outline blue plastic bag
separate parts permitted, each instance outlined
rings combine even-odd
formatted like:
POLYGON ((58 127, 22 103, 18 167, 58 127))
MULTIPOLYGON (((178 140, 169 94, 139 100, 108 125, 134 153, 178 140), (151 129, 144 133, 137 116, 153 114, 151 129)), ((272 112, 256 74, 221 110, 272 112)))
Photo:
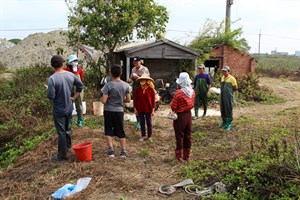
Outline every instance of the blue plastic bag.
POLYGON ((83 190, 87 187, 89 183, 92 178, 88 177, 86 177, 78 180, 76 185, 71 184, 67 184, 62 187, 56 191, 56 192, 51 195, 52 197, 53 198, 57 200, 63 199, 63 198, 74 194, 83 190))

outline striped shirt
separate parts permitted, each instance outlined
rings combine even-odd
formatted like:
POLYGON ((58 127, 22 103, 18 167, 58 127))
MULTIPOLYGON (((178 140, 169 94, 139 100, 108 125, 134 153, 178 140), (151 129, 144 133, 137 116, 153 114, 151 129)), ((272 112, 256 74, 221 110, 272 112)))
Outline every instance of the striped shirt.
POLYGON ((175 91, 171 104, 171 107, 172 111, 179 112, 183 112, 189 110, 191 110, 194 106, 195 93, 193 92, 192 98, 188 98, 185 94, 181 89, 179 89, 175 91))

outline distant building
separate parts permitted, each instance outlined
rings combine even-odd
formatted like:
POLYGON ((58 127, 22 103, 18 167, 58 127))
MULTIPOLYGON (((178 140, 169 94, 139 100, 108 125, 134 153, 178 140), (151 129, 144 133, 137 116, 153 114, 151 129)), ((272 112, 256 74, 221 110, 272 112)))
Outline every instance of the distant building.
POLYGON ((298 50, 296 51, 295 52, 295 56, 300 57, 300 51, 298 50))
POLYGON ((277 50, 272 50, 271 53, 271 55, 288 55, 288 52, 277 52, 277 50))

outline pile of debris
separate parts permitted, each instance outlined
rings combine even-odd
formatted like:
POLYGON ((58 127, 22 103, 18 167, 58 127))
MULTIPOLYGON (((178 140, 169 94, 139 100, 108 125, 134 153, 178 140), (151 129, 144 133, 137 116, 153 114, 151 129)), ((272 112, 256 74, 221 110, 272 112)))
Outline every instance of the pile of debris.
MULTIPOLYGON (((48 65, 52 55, 60 53, 59 54, 63 55, 66 59, 70 54, 75 54, 77 50, 67 45, 67 39, 66 31, 57 30, 46 33, 37 33, 30 35, 22 40, 16 45, 6 40, 1 39, 0 48, 0 64, 4 65, 7 69, 14 69, 24 67, 33 66, 37 64, 43 64, 48 65)), ((79 52, 79 58, 83 58, 84 56, 82 52, 79 52)))
POLYGON ((0 39, 0 52, 1 54, 7 50, 8 49, 14 46, 15 46, 15 44, 6 40, 7 39, 0 39))

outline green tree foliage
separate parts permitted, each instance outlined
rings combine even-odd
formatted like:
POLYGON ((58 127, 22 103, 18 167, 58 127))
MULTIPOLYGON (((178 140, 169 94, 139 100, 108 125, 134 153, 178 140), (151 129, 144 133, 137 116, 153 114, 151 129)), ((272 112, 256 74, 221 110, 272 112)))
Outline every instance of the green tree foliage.
MULTIPOLYGON (((165 31, 165 27, 168 20, 168 15, 165 7, 156 4, 154 0, 138 0, 134 1, 130 0, 80 0, 71 10, 71 14, 69 17, 69 27, 71 28, 68 35, 71 42, 75 45, 79 39, 81 43, 92 46, 104 53, 106 59, 106 63, 101 59, 98 64, 110 65, 113 61, 113 53, 116 47, 124 42, 131 40, 135 36, 136 38, 143 39, 155 38, 160 39, 165 31)), ((69 0, 66 0, 68 6, 69 4, 69 0)))
POLYGON ((225 25, 223 20, 220 24, 210 20, 207 20, 203 27, 202 32, 193 40, 189 46, 200 53, 200 61, 204 62, 203 61, 209 58, 209 53, 212 48, 216 46, 221 44, 225 44, 229 45, 235 49, 239 50, 243 52, 247 53, 250 48, 247 42, 244 38, 241 38, 242 32, 243 34, 242 28, 233 29, 229 29, 225 30, 225 25))
POLYGON ((16 38, 15 38, 13 39, 8 40, 8 41, 13 43, 16 44, 17 44, 21 41, 23 40, 16 38))

